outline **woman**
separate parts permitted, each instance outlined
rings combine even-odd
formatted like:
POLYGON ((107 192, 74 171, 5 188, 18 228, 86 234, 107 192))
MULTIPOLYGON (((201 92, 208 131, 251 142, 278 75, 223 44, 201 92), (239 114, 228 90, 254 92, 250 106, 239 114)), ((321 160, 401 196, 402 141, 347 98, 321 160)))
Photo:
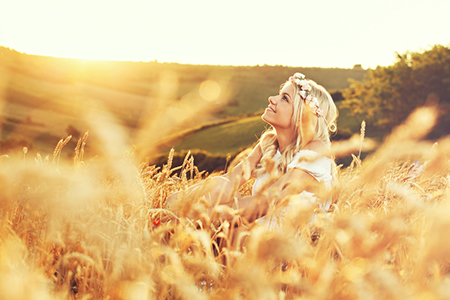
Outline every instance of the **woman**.
MULTIPOLYGON (((272 126, 271 130, 263 134, 259 142, 248 156, 225 175, 214 177, 204 185, 193 186, 185 193, 188 197, 204 195, 213 208, 216 204, 229 204, 241 211, 241 216, 249 221, 267 222, 272 229, 275 224, 274 220, 266 220, 265 217, 270 207, 290 195, 302 195, 301 200, 309 204, 316 202, 321 190, 330 191, 333 178, 334 163, 330 151, 330 133, 336 132, 337 109, 329 93, 321 86, 310 80, 306 80, 304 75, 296 72, 289 80, 282 85, 278 95, 269 97, 269 104, 262 116, 263 120, 272 126), (253 177, 257 177, 253 187, 252 196, 243 197, 236 192, 238 187, 253 177)), ((166 202, 170 205, 175 205, 177 195, 171 195, 166 202)), ((326 201, 321 204, 322 209, 329 209, 330 201, 326 201)))

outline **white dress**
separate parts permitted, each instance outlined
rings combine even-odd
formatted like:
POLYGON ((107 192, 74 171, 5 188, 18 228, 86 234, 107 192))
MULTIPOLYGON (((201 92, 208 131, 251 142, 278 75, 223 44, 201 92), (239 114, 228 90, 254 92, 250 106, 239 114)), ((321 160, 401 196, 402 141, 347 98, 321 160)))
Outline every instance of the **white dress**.
MULTIPOLYGON (((331 190, 333 175, 332 177, 333 160, 317 152, 310 150, 300 150, 293 158, 292 162, 288 164, 287 171, 294 168, 300 169, 306 172, 318 181, 324 184, 327 192, 331 190)), ((274 229, 280 225, 280 218, 295 205, 301 204, 306 205, 313 205, 318 199, 315 194, 303 190, 295 199, 280 211, 271 216, 265 216, 256 220, 260 224, 265 224, 270 230, 274 229)), ((252 195, 256 195, 270 178, 269 174, 265 173, 257 178, 253 186, 252 195)), ((328 210, 331 204, 331 198, 323 202, 322 201, 319 207, 323 210, 328 210)), ((277 151, 273 159, 278 163, 281 157, 281 153, 277 151)))

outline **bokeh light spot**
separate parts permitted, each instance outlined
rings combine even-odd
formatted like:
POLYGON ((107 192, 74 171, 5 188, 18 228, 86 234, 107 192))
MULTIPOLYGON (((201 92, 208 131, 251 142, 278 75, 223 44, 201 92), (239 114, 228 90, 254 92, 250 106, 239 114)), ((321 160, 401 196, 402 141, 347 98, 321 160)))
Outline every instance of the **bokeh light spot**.
POLYGON ((199 91, 200 95, 204 100, 209 101, 214 101, 218 99, 220 95, 221 90, 220 86, 216 81, 212 80, 205 80, 200 86, 199 91))

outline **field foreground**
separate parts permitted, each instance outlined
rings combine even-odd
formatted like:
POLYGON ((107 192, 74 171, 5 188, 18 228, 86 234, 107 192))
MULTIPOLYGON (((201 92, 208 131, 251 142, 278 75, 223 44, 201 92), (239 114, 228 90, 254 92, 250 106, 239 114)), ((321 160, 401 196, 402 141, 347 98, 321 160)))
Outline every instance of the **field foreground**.
MULTIPOLYGON (((222 222, 217 216, 233 216, 237 213, 223 207, 215 207, 212 220, 207 213, 203 199, 184 201, 177 218, 162 208, 168 195, 196 183, 209 180, 195 166, 188 154, 182 166, 171 166, 171 157, 162 169, 134 162, 133 153, 129 151, 120 158, 100 158, 89 163, 84 161, 83 156, 87 135, 80 139, 72 163, 60 159, 66 141, 60 141, 51 159, 27 157, 26 148, 21 160, 0 155, 0 299, 359 299, 448 299, 450 295, 450 242, 445 237, 450 229, 449 156, 450 138, 446 137, 434 143, 423 139, 436 120, 436 112, 429 107, 414 112, 406 122, 398 128, 362 163, 356 155, 351 166, 339 172, 338 182, 332 194, 334 203, 331 212, 317 212, 317 217, 311 220, 312 208, 298 207, 291 211, 285 223, 283 232, 275 234, 253 224, 241 225, 239 235, 234 223, 222 222), (168 215, 173 221, 164 221, 168 215)), ((368 143, 362 136, 333 145, 336 158, 357 153, 360 145, 368 143)), ((248 186, 241 191, 248 194, 248 186)))

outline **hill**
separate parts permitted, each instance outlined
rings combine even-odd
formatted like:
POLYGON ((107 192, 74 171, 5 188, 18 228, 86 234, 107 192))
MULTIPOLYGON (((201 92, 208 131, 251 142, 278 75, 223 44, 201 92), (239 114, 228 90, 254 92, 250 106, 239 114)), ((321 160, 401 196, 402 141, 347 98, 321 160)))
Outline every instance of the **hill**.
MULTIPOLYGON (((86 131, 95 136, 101 145, 117 148, 118 153, 134 144, 140 148, 140 155, 146 156, 154 152, 160 142, 169 136, 206 124, 231 118, 238 119, 253 115, 267 105, 267 97, 278 92, 279 85, 295 71, 303 72, 333 92, 337 93, 348 86, 349 77, 360 81, 367 71, 358 69, 331 69, 276 66, 230 66, 186 65, 173 63, 101 61, 91 61, 28 55, 0 46, 0 124, 1 136, 0 154, 16 152, 25 145, 32 152, 52 153, 53 147, 59 139, 71 134, 74 138, 69 145, 75 147, 76 139, 86 131)), ((180 143, 195 148, 214 137, 223 140, 219 133, 229 131, 232 127, 216 128, 217 133, 212 133, 212 128, 195 141, 191 139, 180 143)), ((240 127, 241 132, 255 129, 257 133, 249 133, 253 137, 260 134, 263 124, 257 125, 249 120, 236 123, 250 128, 240 127)), ((232 150, 240 149, 246 145, 235 145, 232 150)), ((96 147, 94 142, 88 147, 96 147)))
POLYGON ((240 151, 256 142, 261 134, 268 125, 263 121, 262 121, 260 116, 249 117, 228 123, 214 126, 199 130, 188 136, 187 137, 173 143, 172 146, 177 150, 205 150, 212 154, 232 155, 239 151, 240 151))

